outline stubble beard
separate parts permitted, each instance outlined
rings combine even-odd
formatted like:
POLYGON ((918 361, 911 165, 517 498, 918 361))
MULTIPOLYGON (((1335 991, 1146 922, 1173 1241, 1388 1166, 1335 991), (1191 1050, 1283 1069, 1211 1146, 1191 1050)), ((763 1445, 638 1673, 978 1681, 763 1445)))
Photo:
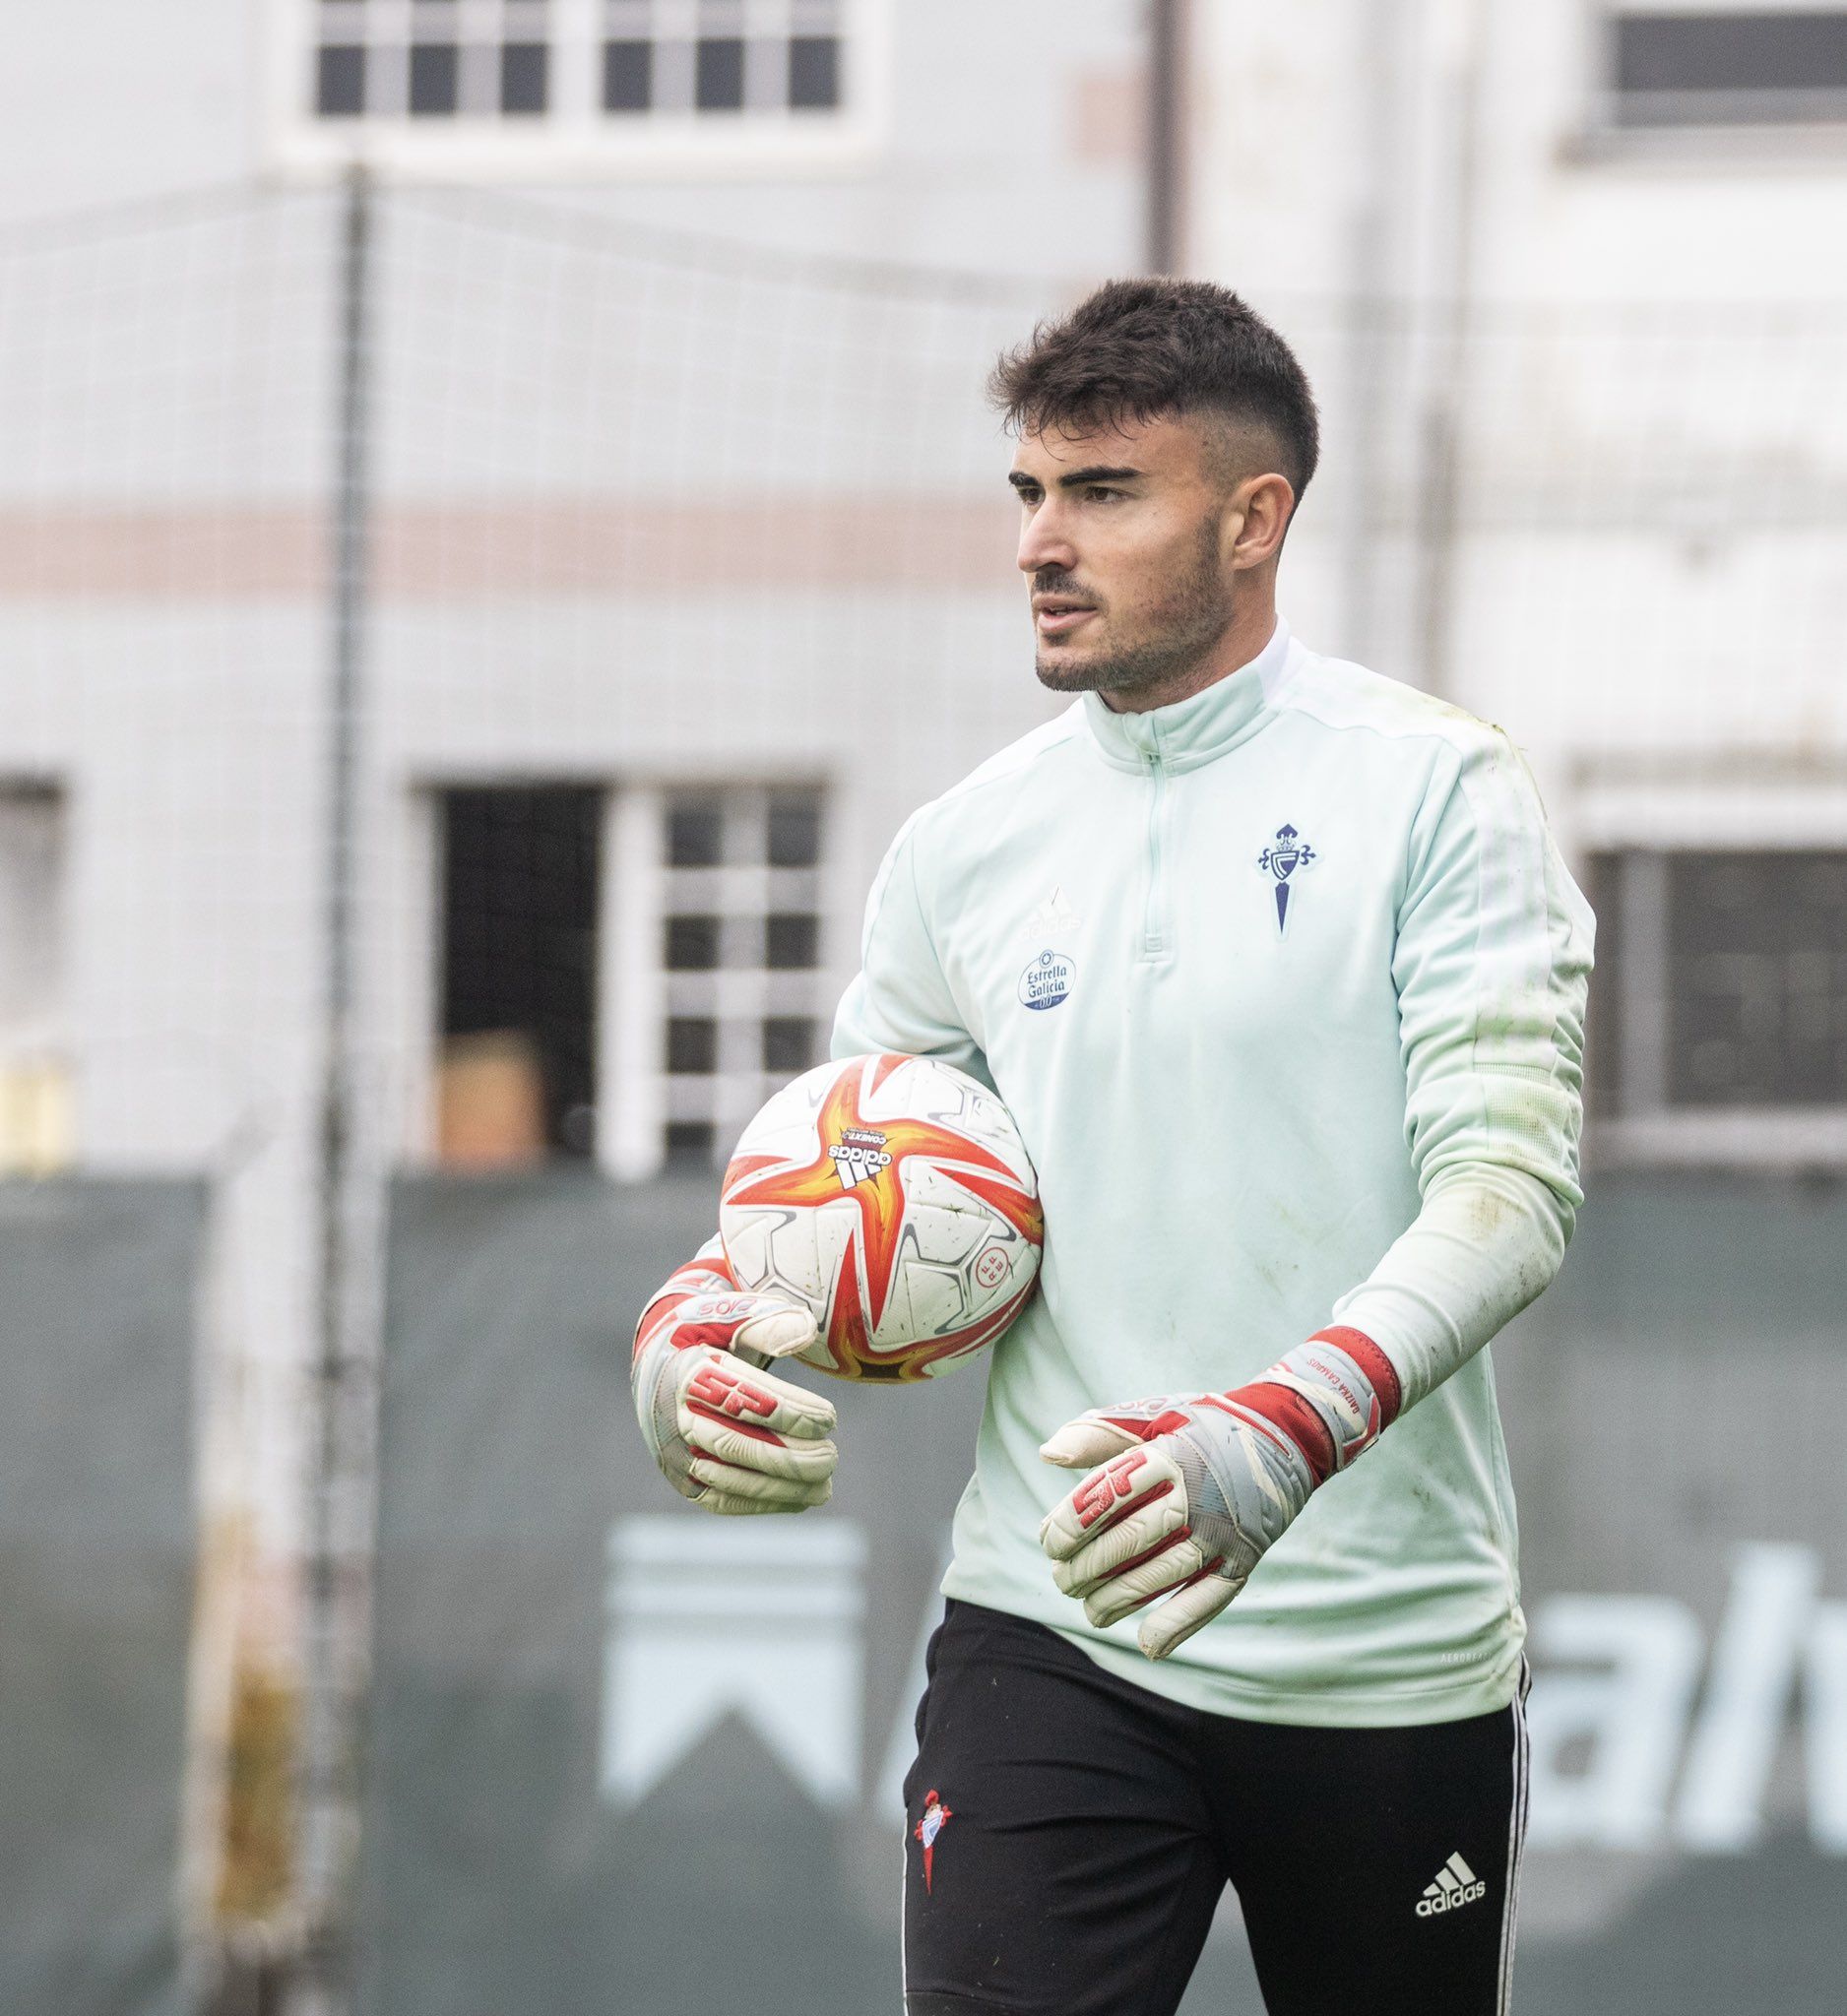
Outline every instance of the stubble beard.
MULTIPOLYGON (((1051 691, 1133 695, 1178 682, 1207 660, 1230 628, 1234 614, 1232 589, 1221 573, 1216 526, 1203 526, 1192 569, 1164 601, 1148 612, 1142 640, 1113 647, 1106 644, 1097 654, 1060 662, 1042 650, 1035 657, 1039 682, 1051 691)), ((1072 593, 1065 578, 1046 570, 1034 579, 1035 592, 1045 594, 1072 593)))

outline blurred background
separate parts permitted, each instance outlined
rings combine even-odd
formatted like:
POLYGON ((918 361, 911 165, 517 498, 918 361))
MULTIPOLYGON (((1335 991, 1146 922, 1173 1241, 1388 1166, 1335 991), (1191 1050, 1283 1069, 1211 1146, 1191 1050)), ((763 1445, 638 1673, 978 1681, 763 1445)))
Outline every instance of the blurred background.
MULTIPOLYGON (((717 1166, 762 1096, 820 1055, 873 868, 905 814, 1050 710, 1033 677, 1001 439, 980 392, 992 353, 1110 275, 1167 269, 1236 284, 1299 346, 1325 407, 1326 457, 1292 540, 1282 599, 1297 632, 1508 725, 1600 918, 1585 1212, 1560 1283, 1495 1350, 1523 1518, 1536 1758, 1517 1982, 1527 2016, 1821 2015, 1847 2003, 1847 8, 1784 0, 76 0, 14 14, 0 96, 0 2009, 30 2016, 644 2016, 685 2006, 797 2016, 896 2007, 901 1777, 951 1508, 969 1469, 982 1378, 844 1399, 841 1487, 824 1515, 744 1528, 695 1515, 660 1483, 627 1413, 627 1340, 645 1293, 712 1228, 717 1166)), ((1185 2010, 1258 2009, 1231 1900, 1185 2010)))

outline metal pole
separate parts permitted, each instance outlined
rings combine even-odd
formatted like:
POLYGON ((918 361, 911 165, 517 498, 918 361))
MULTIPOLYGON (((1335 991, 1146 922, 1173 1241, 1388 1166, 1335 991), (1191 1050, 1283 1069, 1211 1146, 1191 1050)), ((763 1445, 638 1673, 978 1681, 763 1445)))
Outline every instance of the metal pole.
POLYGON ((354 1263, 357 1214, 366 1200, 355 1192, 356 882, 367 557, 369 314, 372 192, 364 169, 354 166, 345 186, 340 246, 336 463, 332 528, 331 666, 327 743, 324 1049, 320 1122, 318 1363, 307 1578, 307 1680, 299 1824, 298 1891, 305 1936, 302 1993, 292 2005, 305 2016, 336 2016, 352 2006, 353 1892, 359 1818, 359 1751, 369 1654, 370 1512, 368 1481, 373 1372, 354 1263))
POLYGON ((1152 275, 1172 274, 1180 266, 1183 254, 1181 183, 1184 159, 1184 0, 1149 0, 1146 171, 1146 264, 1152 275))
POLYGON ((1452 654, 1458 536, 1460 528, 1462 452, 1468 391, 1478 188, 1481 163, 1481 118, 1487 32, 1484 0, 1464 0, 1449 82, 1448 187, 1439 200, 1438 227, 1446 229, 1446 268, 1438 300, 1438 325, 1425 419, 1424 474, 1419 510, 1420 648, 1423 683, 1431 693, 1449 698, 1453 683, 1452 654))
POLYGON ((1361 0, 1356 42, 1355 122, 1362 171, 1351 226, 1351 276, 1344 337, 1347 482, 1340 525, 1345 600, 1343 645, 1347 655, 1369 665, 1391 661, 1392 654, 1381 634, 1380 580, 1389 560, 1379 547, 1390 534, 1386 510, 1395 464, 1403 460, 1393 383, 1406 375, 1409 348, 1401 287, 1394 284, 1406 255, 1401 165, 1407 156, 1406 0, 1361 0))

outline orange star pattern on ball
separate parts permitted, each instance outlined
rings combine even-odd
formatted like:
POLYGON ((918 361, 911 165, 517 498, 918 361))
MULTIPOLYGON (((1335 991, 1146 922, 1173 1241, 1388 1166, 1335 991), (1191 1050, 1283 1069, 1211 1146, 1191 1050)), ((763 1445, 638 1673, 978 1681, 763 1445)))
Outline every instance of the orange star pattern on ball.
MULTIPOLYGON (((917 1118, 866 1119, 860 1106, 906 1058, 888 1053, 869 1060, 861 1074, 843 1073, 817 1112, 818 1151, 813 1161, 799 1166, 756 1155, 735 1157, 725 1173, 724 1192, 727 1204, 817 1207, 846 1197, 860 1213, 860 1237, 856 1242, 864 1267, 863 1296, 852 1263, 843 1269, 828 1339, 843 1365, 868 1357, 867 1331, 881 1320, 891 1292, 906 1210, 904 1170, 907 1157, 929 1157, 944 1173, 1002 1215, 1023 1237, 1038 1245, 1043 1238, 1043 1214, 1036 1200, 1023 1194, 1007 1165, 958 1131, 917 1118), (833 1152, 853 1130, 879 1135, 887 1162, 844 1185, 833 1152)), ((967 1337, 941 1340, 944 1351, 965 1349, 967 1337)))

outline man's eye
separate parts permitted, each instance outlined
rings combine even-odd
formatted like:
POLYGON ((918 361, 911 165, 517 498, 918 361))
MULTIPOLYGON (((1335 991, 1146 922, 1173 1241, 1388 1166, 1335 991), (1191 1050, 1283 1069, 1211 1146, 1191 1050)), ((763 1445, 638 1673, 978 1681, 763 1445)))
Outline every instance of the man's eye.
POLYGON ((1103 485, 1086 486, 1085 494, 1088 501, 1099 502, 1120 499, 1124 493, 1114 487, 1103 485))

